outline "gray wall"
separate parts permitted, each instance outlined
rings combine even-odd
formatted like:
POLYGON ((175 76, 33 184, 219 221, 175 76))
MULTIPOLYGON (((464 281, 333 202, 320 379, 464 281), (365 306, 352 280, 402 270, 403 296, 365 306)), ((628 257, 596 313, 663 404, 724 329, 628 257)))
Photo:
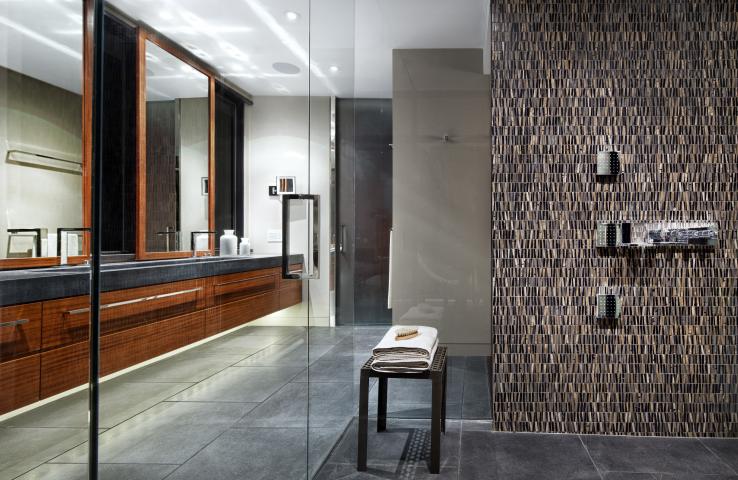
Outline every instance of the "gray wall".
POLYGON ((482 49, 443 49, 439 50, 394 50, 393 58, 393 235, 391 287, 393 324, 432 325, 439 329, 440 341, 449 345, 451 353, 488 354, 490 334, 490 240, 489 77, 482 74, 482 49), (443 135, 449 135, 448 143, 442 140, 443 135))
POLYGON ((18 149, 82 162, 81 119, 82 100, 80 95, 7 69, 0 67, 0 258, 5 257, 7 242, 7 228, 47 228, 54 233, 58 227, 76 227, 82 224, 82 176, 49 169, 7 163, 7 149, 18 149))

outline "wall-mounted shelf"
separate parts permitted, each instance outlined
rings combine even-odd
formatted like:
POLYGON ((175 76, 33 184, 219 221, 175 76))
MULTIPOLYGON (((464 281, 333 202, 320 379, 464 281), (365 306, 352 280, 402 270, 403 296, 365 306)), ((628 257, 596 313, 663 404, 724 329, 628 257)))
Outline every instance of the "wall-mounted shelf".
POLYGON ((713 223, 699 222, 657 223, 627 223, 599 222, 597 226, 596 248, 712 248, 717 245, 718 235, 717 225, 713 223))

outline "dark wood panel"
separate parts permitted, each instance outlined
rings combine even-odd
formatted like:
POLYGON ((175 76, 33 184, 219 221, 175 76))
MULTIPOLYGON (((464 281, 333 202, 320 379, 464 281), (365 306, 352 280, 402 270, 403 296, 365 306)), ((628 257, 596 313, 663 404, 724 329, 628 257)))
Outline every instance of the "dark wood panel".
POLYGON ((243 300, 229 303, 214 307, 207 310, 206 336, 210 336, 241 325, 279 310, 279 293, 275 291, 243 300))
MULTIPOLYGON (((100 318, 101 326, 101 334, 105 335, 164 319, 200 310, 206 306, 207 282, 203 280, 191 280, 180 282, 136 288, 120 291, 103 293, 101 300, 103 307, 100 318)), ((88 297, 83 296, 45 302, 43 324, 43 347, 46 349, 87 340, 89 327, 88 297)))
POLYGON ((214 304, 217 305, 236 301, 253 296, 276 290, 278 283, 278 278, 276 274, 257 276, 252 278, 238 279, 227 281, 217 280, 213 287, 213 296, 214 304))
MULTIPOLYGON (((200 311, 195 313, 168 319, 101 337, 101 375, 107 375, 195 342, 204 338, 206 312, 200 311)), ((86 383, 87 377, 88 352, 88 342, 74 344, 42 353, 41 368, 41 399, 86 383)))
POLYGON ((41 345, 42 303, 29 304, 0 308, 0 360, 4 361, 38 351, 41 345))
POLYGON ((282 309, 302 303, 302 281, 298 281, 293 284, 291 284, 284 288, 280 289, 279 294, 279 308, 282 309))
POLYGON ((8 412, 39 400, 39 377, 40 355, 34 355, 0 364, 0 414, 8 412))

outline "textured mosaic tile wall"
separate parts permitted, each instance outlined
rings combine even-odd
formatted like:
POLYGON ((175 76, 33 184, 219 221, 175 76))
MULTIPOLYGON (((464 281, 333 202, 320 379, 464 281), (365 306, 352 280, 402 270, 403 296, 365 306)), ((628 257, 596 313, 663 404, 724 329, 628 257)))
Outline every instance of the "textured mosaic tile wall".
POLYGON ((738 216, 738 5, 734 1, 632 0, 492 0, 491 5, 492 36, 491 121, 492 169, 492 340, 491 375, 494 430, 654 435, 738 436, 738 262, 736 258, 738 216), (711 251, 667 249, 602 251, 595 248, 596 222, 603 220, 657 221, 713 220, 720 228, 719 246, 711 251), (623 314, 616 328, 598 327, 595 305, 599 285, 622 287, 623 314), (612 183, 596 181, 596 153, 610 144, 622 152, 624 174, 612 183))

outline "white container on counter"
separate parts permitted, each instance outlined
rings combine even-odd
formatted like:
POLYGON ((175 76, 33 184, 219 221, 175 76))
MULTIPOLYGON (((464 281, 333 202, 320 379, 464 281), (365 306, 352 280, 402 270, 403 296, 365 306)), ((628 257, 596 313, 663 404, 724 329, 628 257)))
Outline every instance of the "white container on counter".
POLYGON ((234 230, 224 230, 224 234, 220 238, 220 256, 237 256, 237 243, 238 239, 234 233, 234 230))

